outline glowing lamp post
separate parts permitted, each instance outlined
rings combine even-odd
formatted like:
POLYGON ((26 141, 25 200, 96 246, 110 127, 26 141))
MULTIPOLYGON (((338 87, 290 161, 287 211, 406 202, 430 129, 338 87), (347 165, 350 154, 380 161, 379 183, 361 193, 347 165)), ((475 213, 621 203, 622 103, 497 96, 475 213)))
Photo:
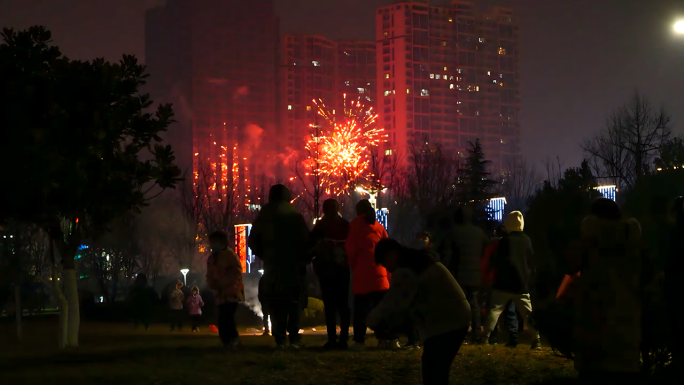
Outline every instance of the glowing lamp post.
POLYGON ((675 23, 674 27, 675 33, 684 35, 684 20, 683 20, 675 23))
POLYGON ((186 278, 187 274, 189 271, 189 269, 185 268, 183 269, 182 269, 179 271, 183 274, 184 280, 184 285, 187 285, 186 278))

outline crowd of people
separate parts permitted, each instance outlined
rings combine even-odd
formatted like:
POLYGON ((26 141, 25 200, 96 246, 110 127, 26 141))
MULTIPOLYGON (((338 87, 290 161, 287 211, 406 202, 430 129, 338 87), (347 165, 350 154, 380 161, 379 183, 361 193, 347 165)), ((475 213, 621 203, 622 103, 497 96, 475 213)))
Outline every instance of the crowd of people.
MULTIPOLYGON (((310 231, 303 217, 291 203, 292 198, 286 186, 276 185, 270 189, 269 199, 252 226, 248 244, 254 254, 263 261, 263 275, 259 283, 259 298, 265 313, 271 316, 273 336, 278 349, 303 349, 300 328, 302 311, 307 305, 306 266, 311 264, 320 284, 328 336, 324 349, 366 350, 367 329, 372 329, 381 349, 423 349, 422 372, 424 384, 447 384, 451 365, 461 346, 467 343, 496 345, 499 320, 502 315, 509 332, 508 347, 517 347, 524 322, 532 335, 531 350, 542 350, 538 328, 549 335, 551 346, 557 349, 559 328, 549 324, 548 317, 533 317, 532 284, 535 273, 532 242, 524 232, 524 215, 517 211, 509 213, 491 237, 473 223, 471 206, 458 207, 453 214, 453 222, 438 238, 426 230, 418 234, 418 247, 408 247, 388 237, 386 230, 376 219, 376 213, 369 200, 361 200, 356 206, 356 217, 350 222, 341 216, 339 203, 331 198, 323 203, 323 215, 310 231), (404 347, 399 344, 399 337, 406 337, 408 342, 404 347), (350 344, 350 327, 354 335, 350 344)), ((641 312, 641 293, 659 277, 645 255, 639 222, 624 218, 618 205, 609 199, 598 199, 592 204, 590 216, 581 223, 581 237, 566 253, 572 267, 551 302, 572 308, 570 328, 561 331, 570 340, 576 368, 585 382, 633 381, 640 372, 641 312)), ((237 305, 245 299, 239 258, 230 248, 226 234, 219 232, 210 236, 211 255, 207 263, 207 284, 215 293, 218 309, 218 330, 224 347, 234 349, 241 345, 234 318, 237 305)), ((675 201, 677 225, 672 232, 667 271, 676 272, 684 255, 684 198, 675 201)), ((171 296, 174 310, 186 302, 191 314, 200 315, 203 301, 194 287, 191 298, 185 299, 180 291, 171 296)), ((665 280, 671 302, 677 299, 678 286, 665 272, 665 280)), ((679 314, 670 306, 670 318, 674 326, 679 314)), ((673 327, 673 337, 681 343, 682 331, 673 327)), ((179 327, 178 318, 172 318, 171 328, 179 327)), ((542 300, 536 301, 542 304, 541 313, 549 309, 542 300)), ((675 360, 680 359, 679 352, 674 351, 675 360)))

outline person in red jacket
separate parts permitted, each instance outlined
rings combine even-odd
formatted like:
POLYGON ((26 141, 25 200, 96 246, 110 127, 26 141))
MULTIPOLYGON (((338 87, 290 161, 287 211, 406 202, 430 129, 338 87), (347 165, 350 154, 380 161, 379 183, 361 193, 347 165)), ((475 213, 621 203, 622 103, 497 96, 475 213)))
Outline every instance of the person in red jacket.
MULTIPOLYGON (((356 206, 357 217, 350 224, 349 234, 345 244, 345 248, 352 273, 352 292, 354 296, 354 313, 353 317, 354 343, 352 350, 363 350, 365 346, 365 339, 367 326, 365 320, 370 311, 381 301, 389 287, 388 275, 385 268, 375 263, 374 252, 376 244, 382 239, 389 238, 386 230, 376 219, 375 210, 368 200, 361 200, 356 206)), ((375 332, 379 342, 379 346, 387 346, 387 337, 381 332, 375 332)), ((398 340, 391 343, 398 345, 398 340)))

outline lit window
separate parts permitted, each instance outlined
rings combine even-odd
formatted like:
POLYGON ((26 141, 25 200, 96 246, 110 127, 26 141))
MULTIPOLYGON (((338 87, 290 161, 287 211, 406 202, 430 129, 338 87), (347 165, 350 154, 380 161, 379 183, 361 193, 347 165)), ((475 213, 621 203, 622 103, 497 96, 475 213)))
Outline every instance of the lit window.
POLYGON ((450 89, 454 89, 454 84, 450 84, 450 89))
POLYGON ((442 46, 447 46, 447 42, 446 41, 442 41, 442 46))
POLYGON ((479 38, 479 42, 482 43, 484 43, 484 38, 479 38))
POLYGON ((390 93, 389 89, 388 91, 387 89, 384 93, 384 96, 388 96, 390 93))
POLYGON ((307 106, 307 111, 311 111, 312 106, 311 108, 311 106, 307 106))
POLYGON ((348 86, 350 86, 350 81, 345 81, 345 85, 348 86))
POLYGON ((319 61, 312 61, 313 66, 319 66, 321 65, 319 61))
POLYGON ((384 37, 388 37, 389 36, 389 32, 387 31, 384 32, 384 37))
POLYGON ((390 78, 390 74, 388 72, 386 75, 385 73, 385 78, 388 79, 390 78))
POLYGON ((453 22, 453 18, 450 17, 448 21, 451 22, 453 22))
POLYGON ((447 80, 447 76, 446 73, 443 77, 444 80, 447 80))
POLYGON ((502 78, 503 78, 503 74, 499 74, 499 77, 502 78))
POLYGON ((407 94, 410 94, 410 88, 407 88, 406 92, 407 90, 407 94))
POLYGON ((506 50, 502 47, 499 48, 499 53, 500 55, 504 55, 506 54, 506 50))
POLYGON ((479 92, 479 86, 477 86, 476 85, 475 90, 479 92))
POLYGON ((435 78, 435 75, 434 74, 430 74, 430 78, 433 79, 435 78))
POLYGON ((421 96, 429 96, 429 90, 425 89, 421 89, 421 96))
POLYGON ((457 69, 457 72, 460 73, 462 72, 462 69, 458 68, 460 69, 457 69))
POLYGON ((392 150, 390 149, 386 150, 385 151, 385 155, 388 156, 392 155, 392 150))
POLYGON ((363 88, 357 88, 360 94, 361 94, 365 93, 365 89, 363 88))
POLYGON ((292 110, 292 105, 288 105, 288 110, 292 110))
POLYGON ((450 76, 449 80, 454 80, 454 76, 452 76, 454 75, 450 76))
POLYGON ((437 80, 441 79, 441 75, 439 74, 437 74, 436 77, 437 80))
POLYGON ((487 74, 489 76, 491 76, 491 71, 488 71, 487 74))
POLYGON ((495 84, 499 83, 495 80, 493 80, 493 83, 495 84))

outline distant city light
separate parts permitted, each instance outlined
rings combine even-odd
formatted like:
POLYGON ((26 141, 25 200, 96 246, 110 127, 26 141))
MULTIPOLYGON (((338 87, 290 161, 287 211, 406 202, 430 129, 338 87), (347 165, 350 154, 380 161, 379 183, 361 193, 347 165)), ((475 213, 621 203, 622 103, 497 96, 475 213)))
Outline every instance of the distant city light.
POLYGON ((617 188, 615 185, 606 185, 604 186, 598 186, 596 189, 601 193, 604 198, 609 199, 614 201, 616 200, 616 196, 617 188))

